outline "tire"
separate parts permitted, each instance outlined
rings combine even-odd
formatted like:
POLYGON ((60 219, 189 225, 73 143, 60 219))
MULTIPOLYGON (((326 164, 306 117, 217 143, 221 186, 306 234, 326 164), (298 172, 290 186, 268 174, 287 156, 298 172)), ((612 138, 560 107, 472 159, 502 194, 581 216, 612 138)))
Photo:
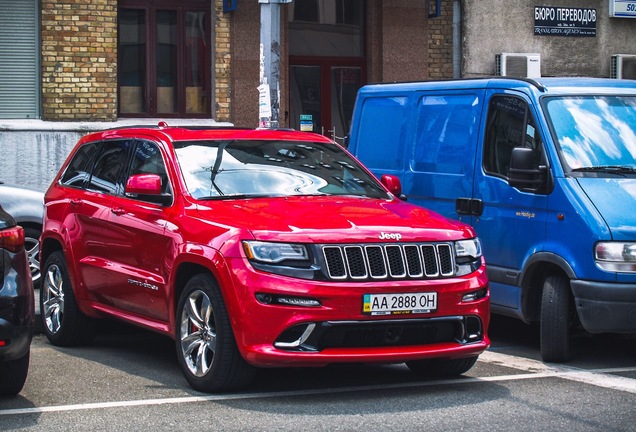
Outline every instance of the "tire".
POLYGON ((75 346, 87 344, 93 340, 95 333, 94 321, 82 314, 77 305, 63 252, 59 251, 54 253, 48 258, 44 267, 43 278, 40 291, 40 315, 44 333, 52 344, 58 346, 75 346))
POLYGON ((543 361, 559 363, 569 361, 571 357, 570 339, 574 320, 575 311, 569 283, 569 281, 565 276, 559 275, 554 275, 546 278, 543 288, 540 324, 540 340, 541 354, 543 361))
POLYGON ((10 396, 17 395, 22 389, 26 380, 28 372, 30 357, 30 351, 26 351, 28 352, 21 358, 13 360, 0 362, 0 396, 10 396))
POLYGON ((473 367, 477 360, 478 356, 476 356, 457 359, 432 359, 420 360, 405 362, 410 371, 416 375, 429 378, 433 378, 452 377, 462 375, 473 367))
POLYGON ((238 390, 247 387, 252 381, 257 370, 245 362, 238 350, 225 304, 216 281, 210 275, 200 274, 193 277, 186 285, 179 299, 176 317, 176 346, 178 360, 187 381, 196 390, 209 393, 238 390))
POLYGON ((34 289, 39 289, 41 285, 40 256, 40 249, 39 240, 41 233, 41 228, 38 229, 31 227, 24 228, 25 236, 25 249, 27 253, 29 265, 33 282, 34 289))

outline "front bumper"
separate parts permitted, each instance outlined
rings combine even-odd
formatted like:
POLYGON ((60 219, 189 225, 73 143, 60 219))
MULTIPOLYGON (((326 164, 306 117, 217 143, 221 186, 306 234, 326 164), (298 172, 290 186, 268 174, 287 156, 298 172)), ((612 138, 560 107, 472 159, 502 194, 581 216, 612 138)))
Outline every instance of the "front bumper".
POLYGON ((591 333, 636 333, 636 284, 630 284, 584 281, 585 280, 572 280, 571 285, 579 318, 584 329, 591 333))
POLYGON ((336 363, 400 363, 413 360, 436 358, 459 358, 479 355, 489 347, 490 341, 487 335, 490 311, 487 277, 483 268, 467 276, 445 279, 410 281, 342 282, 311 281, 264 273, 247 268, 242 271, 233 271, 233 293, 224 293, 227 302, 238 347, 246 361, 257 367, 298 366, 323 366, 336 363), (438 308, 433 312, 404 315, 370 316, 363 313, 363 294, 438 292, 438 308), (321 306, 305 307, 295 305, 265 304, 257 300, 257 296, 264 293, 272 296, 287 296, 317 300, 321 306), (483 291, 483 297, 468 302, 463 296, 474 291, 483 291))

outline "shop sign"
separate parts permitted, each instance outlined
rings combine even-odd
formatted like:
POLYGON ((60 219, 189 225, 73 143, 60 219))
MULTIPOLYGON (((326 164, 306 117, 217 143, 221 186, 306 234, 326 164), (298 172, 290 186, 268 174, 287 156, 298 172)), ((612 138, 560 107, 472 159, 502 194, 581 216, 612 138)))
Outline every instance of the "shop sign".
POLYGON ((535 24, 534 29, 534 34, 537 35, 587 37, 595 37, 596 33, 597 13, 596 9, 563 7, 535 6, 534 11, 535 24))
POLYGON ((636 18, 636 0, 610 0, 610 17, 629 18, 636 18))

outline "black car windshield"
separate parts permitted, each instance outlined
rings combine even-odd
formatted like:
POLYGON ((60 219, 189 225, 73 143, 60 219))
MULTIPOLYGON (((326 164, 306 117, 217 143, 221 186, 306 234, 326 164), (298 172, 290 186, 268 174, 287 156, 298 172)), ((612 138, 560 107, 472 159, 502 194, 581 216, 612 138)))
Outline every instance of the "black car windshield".
POLYGON ((610 96, 575 96, 547 98, 546 106, 550 122, 558 142, 562 160, 566 170, 581 175, 633 175, 636 168, 636 96, 626 96, 612 95, 610 96))
POLYGON ((310 142, 265 140, 261 141, 246 140, 226 141, 180 141, 174 143, 177 158, 189 192, 195 199, 212 199, 304 195, 349 195, 374 198, 389 199, 388 195, 375 178, 369 175, 346 153, 339 146, 310 142))

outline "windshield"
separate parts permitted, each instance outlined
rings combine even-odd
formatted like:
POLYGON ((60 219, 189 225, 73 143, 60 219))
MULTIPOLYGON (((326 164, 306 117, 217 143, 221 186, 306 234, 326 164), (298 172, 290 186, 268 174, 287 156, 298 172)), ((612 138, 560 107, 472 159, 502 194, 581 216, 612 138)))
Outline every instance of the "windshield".
POLYGON ((576 97, 549 98, 546 103, 547 113, 558 142, 562 160, 565 164, 565 170, 572 172, 589 172, 618 174, 633 173, 636 166, 636 96, 580 96, 576 97))
POLYGON ((376 179, 369 175, 350 157, 337 146, 320 143, 287 141, 206 141, 174 142, 175 150, 189 193, 196 199, 216 199, 246 197, 308 195, 352 195, 356 196, 387 199, 389 196, 376 179))

